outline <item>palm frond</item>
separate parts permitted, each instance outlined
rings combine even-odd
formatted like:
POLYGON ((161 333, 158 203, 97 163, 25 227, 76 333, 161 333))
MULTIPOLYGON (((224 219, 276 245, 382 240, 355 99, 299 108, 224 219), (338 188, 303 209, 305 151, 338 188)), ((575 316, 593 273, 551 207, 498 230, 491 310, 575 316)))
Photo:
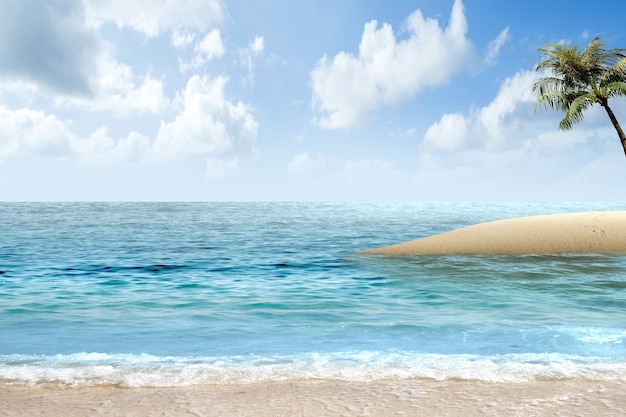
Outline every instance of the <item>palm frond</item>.
POLYGON ((533 94, 537 96, 536 108, 541 107, 565 111, 565 116, 558 127, 566 130, 583 119, 583 114, 588 108, 597 103, 605 105, 609 97, 626 96, 626 49, 606 49, 600 38, 596 36, 583 50, 575 45, 557 44, 545 44, 543 48, 538 48, 543 55, 543 59, 536 67, 536 71, 543 71, 548 75, 537 80, 533 86, 533 94))
POLYGON ((564 130, 570 130, 573 126, 575 124, 583 120, 585 111, 596 103, 595 97, 591 94, 585 94, 579 96, 571 102, 569 107, 566 112, 564 117, 559 124, 559 129, 564 130))
POLYGON ((608 84, 614 82, 626 81, 626 57, 616 61, 614 65, 607 69, 602 78, 602 84, 608 84))
POLYGON ((575 45, 571 46, 562 44, 546 44, 538 50, 543 54, 543 58, 536 67, 536 71, 543 71, 548 75, 537 80, 533 86, 532 91, 537 97, 536 108, 542 107, 564 111, 565 115, 558 125, 560 130, 569 130, 575 124, 583 120, 585 111, 594 105, 599 104, 604 107, 616 130, 626 155, 626 137, 608 104, 609 98, 621 96, 626 96, 626 49, 606 49, 599 36, 590 41, 586 48, 581 50, 575 45))
POLYGON ((536 105, 536 108, 541 107, 563 111, 567 111, 574 100, 582 94, 587 94, 586 86, 574 85, 566 80, 554 76, 552 77, 543 77, 536 81, 533 87, 533 93, 538 97, 536 105))
POLYGON ((535 82, 533 89, 534 93, 540 96, 551 92, 560 91, 566 88, 564 81, 560 78, 556 77, 543 77, 535 82))
POLYGON ((626 96, 626 81, 619 81, 617 82, 613 82, 606 85, 603 88, 604 95, 608 98, 613 97, 626 96))

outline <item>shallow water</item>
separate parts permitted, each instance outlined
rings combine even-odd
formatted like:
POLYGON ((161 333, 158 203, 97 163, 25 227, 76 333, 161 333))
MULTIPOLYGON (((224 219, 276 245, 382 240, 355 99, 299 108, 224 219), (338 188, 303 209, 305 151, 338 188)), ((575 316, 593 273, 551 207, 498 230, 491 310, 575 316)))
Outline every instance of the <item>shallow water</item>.
POLYGON ((424 378, 515 382, 577 378, 626 382, 626 257, 605 255, 437 256, 394 258, 354 255, 359 251, 433 234, 480 222, 527 215, 594 210, 622 210, 624 204, 542 203, 376 203, 1 203, 0 216, 0 385, 67 385, 176 386, 324 378, 354 381, 424 378))

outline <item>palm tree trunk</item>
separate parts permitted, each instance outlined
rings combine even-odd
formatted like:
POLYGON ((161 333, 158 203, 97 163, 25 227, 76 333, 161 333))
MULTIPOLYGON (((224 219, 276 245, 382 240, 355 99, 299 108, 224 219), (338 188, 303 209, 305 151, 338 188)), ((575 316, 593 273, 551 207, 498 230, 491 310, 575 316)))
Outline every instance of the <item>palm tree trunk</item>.
POLYGON ((604 104, 603 107, 605 108, 608 115, 611 120, 612 123, 617 132, 621 142, 625 155, 626 157, 626 136, 624 133, 613 112, 608 105, 609 104, 604 104))

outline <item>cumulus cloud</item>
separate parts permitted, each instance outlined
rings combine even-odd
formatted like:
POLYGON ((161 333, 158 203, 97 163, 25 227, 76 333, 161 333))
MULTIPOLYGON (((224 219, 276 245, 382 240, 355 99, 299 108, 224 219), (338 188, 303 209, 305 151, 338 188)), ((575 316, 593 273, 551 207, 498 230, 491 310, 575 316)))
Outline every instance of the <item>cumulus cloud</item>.
POLYGON ((237 168, 237 156, 250 152, 257 133, 258 125, 247 106, 242 103, 232 103, 224 97, 224 89, 227 79, 223 77, 212 79, 196 76, 190 78, 184 90, 179 92, 176 102, 180 113, 170 122, 162 121, 154 140, 134 130, 124 137, 115 138, 111 137, 106 126, 100 126, 85 138, 73 133, 69 124, 60 120, 56 116, 25 108, 15 110, 0 105, 0 157, 22 154, 73 158, 82 163, 105 165, 114 165, 140 163, 164 163, 189 157, 204 157, 207 161, 207 176, 218 177, 237 168))
POLYGON ((184 48, 191 44, 197 37, 198 33, 194 31, 182 27, 178 28, 172 32, 170 43, 176 48, 184 48))
POLYGON ((48 115, 41 111, 37 111, 26 108, 15 110, 0 105, 0 158, 20 154, 31 154, 45 156, 65 156, 70 154, 71 150, 70 142, 75 138, 65 124, 52 115, 48 115))
POLYGON ((121 27, 127 27, 140 32, 149 37, 154 37, 165 31, 187 28, 203 32, 209 29, 211 25, 222 20, 225 12, 224 8, 220 0, 86 0, 88 21, 92 24, 98 26, 107 21, 111 21, 121 27))
POLYGON ((535 72, 527 71, 521 71, 511 77, 507 78, 501 86, 497 95, 491 102, 482 108, 472 109, 467 116, 460 113, 442 115, 441 119, 430 127, 427 131, 424 138, 424 146, 429 149, 441 149, 451 151, 456 151, 473 147, 477 147, 492 150, 501 150, 521 146, 522 141, 533 137, 539 132, 546 128, 546 121, 541 114, 535 114, 535 99, 532 93, 532 87, 538 76, 535 72))
POLYGON ((71 0, 54 0, 44 3, 28 0, 21 1, 10 0, 0 3, 0 91, 8 91, 17 94, 40 94, 47 97, 52 97, 57 105, 78 106, 96 110, 112 111, 117 115, 127 116, 134 112, 158 113, 169 104, 163 92, 163 83, 149 74, 136 76, 130 66, 117 61, 97 31, 86 23, 83 2, 71 0))
POLYGON ((483 138, 483 142, 486 147, 493 149, 513 147, 521 135, 527 136, 529 132, 537 132, 533 127, 541 128, 541 119, 535 117, 535 98, 532 93, 532 87, 538 77, 537 73, 530 71, 521 71, 506 79, 502 85, 495 99, 477 113, 476 127, 483 138))
POLYGON ((93 91, 90 82, 90 75, 95 69, 97 64, 93 52, 101 49, 101 41, 98 33, 85 24, 83 2, 79 0, 55 0, 43 2, 35 0, 5 0, 0 3, 0 81, 11 82, 18 80, 27 85, 36 85, 48 92, 80 96, 93 96, 93 91))
POLYGON ((595 189, 609 183, 615 170, 615 166, 603 165, 598 161, 608 161, 622 153, 617 136, 600 106, 590 108, 584 121, 571 131, 558 131, 558 124, 563 115, 560 111, 535 111, 535 98, 532 94, 532 87, 537 78, 546 75, 532 71, 520 71, 504 81, 494 99, 482 107, 472 107, 465 113, 445 114, 427 130, 419 153, 414 182, 422 187, 422 198, 435 200, 452 196, 459 201, 479 200, 486 195, 495 195, 504 200, 519 198, 518 189, 524 189, 529 199, 552 199, 556 194, 566 199, 594 199, 590 194, 579 195, 580 183, 589 189, 595 189), (594 176, 582 180, 579 171, 586 172, 588 166, 594 176))
POLYGON ((70 142, 73 154, 78 161, 82 163, 92 164, 105 166, 118 165, 127 165, 142 162, 150 146, 149 138, 134 131, 123 137, 116 140, 110 137, 106 126, 100 126, 85 139, 72 138, 70 142))
POLYGON ((108 134, 106 127, 99 127, 86 138, 81 138, 74 134, 66 123, 60 120, 56 116, 25 108, 14 110, 0 105, 0 157, 8 157, 14 155, 35 155, 44 157, 67 158, 76 158, 79 162, 103 165, 119 164, 137 162, 142 158, 149 146, 149 139, 135 132, 131 132, 127 137, 114 140, 108 134))
MULTIPOLYGON (((206 32, 210 25, 222 18, 222 2, 211 0, 156 1, 127 0, 51 0, 44 3, 33 0, 8 0, 0 3, 0 92, 11 92, 19 103, 25 91, 29 94, 28 104, 11 108, 0 105, 0 157, 5 158, 14 155, 31 155, 72 159, 80 163, 106 165, 165 162, 190 157, 206 158, 207 176, 216 177, 237 169, 237 155, 249 152, 256 137, 258 126, 247 104, 230 102, 223 93, 227 78, 192 77, 172 102, 164 93, 164 79, 153 76, 150 70, 140 75, 129 65, 118 61, 115 56, 115 46, 104 40, 99 30, 102 23, 108 21, 140 31, 147 36, 154 36, 167 30, 173 30, 172 42, 181 47, 195 42, 194 52, 204 61, 221 56, 224 52, 220 31, 215 29, 206 32), (141 125, 132 124, 127 134, 111 134, 108 125, 89 128, 79 120, 81 134, 74 133, 74 122, 61 120, 50 109, 50 103, 54 108, 77 119, 88 113, 70 113, 69 109, 106 112, 115 117, 129 117, 138 113, 160 115, 161 123, 151 127, 153 134, 144 134, 146 118, 141 125), (33 103, 48 110, 44 111, 26 108, 33 103)), ((255 52, 262 50, 262 42, 253 44, 255 52)))
POLYGON ((190 78, 184 90, 178 94, 177 103, 182 109, 173 121, 168 123, 162 122, 157 135, 155 146, 155 156, 159 159, 178 158, 189 155, 222 156, 249 151, 256 137, 258 126, 247 105, 240 102, 235 104, 226 99, 224 93, 224 87, 228 80, 224 77, 211 78, 196 76, 190 78))
POLYGON ((202 57, 205 61, 220 57, 224 54, 224 48, 222 40, 220 31, 217 29, 213 29, 204 36, 201 41, 196 44, 194 51, 202 57))
POLYGON ((503 82, 495 98, 485 106, 470 109, 466 115, 458 113, 444 115, 426 131, 422 147, 424 154, 442 151, 462 155, 466 162, 477 155, 498 154, 521 152, 529 158, 566 151, 585 148, 600 150, 613 143, 615 134, 599 107, 590 109, 584 122, 572 131, 564 132, 558 130, 558 124, 563 115, 559 112, 535 111, 536 99, 532 93, 532 87, 537 79, 545 74, 524 70, 508 78, 503 82))
POLYGON ((225 50, 221 36, 221 32, 217 29, 214 29, 207 33, 195 44, 194 49, 195 56, 188 62, 180 61, 179 66, 181 73, 191 69, 195 69, 203 67, 207 63, 212 60, 220 57, 224 54, 225 50))
POLYGON ((56 102, 61 105, 83 107, 93 110, 102 111, 110 111, 121 117, 127 117, 134 113, 147 113, 158 114, 169 106, 169 100, 164 93, 164 86, 162 80, 154 78, 151 74, 137 75, 129 65, 117 62, 114 57, 103 51, 97 58, 97 66, 91 78, 92 89, 94 98, 70 97, 57 97, 56 102))
POLYGON ((450 150, 455 150, 461 148, 465 143, 468 132, 468 128, 466 118, 460 113, 446 114, 439 121, 432 125, 427 131, 424 138, 424 143, 441 149, 450 150))
POLYGON ((345 128, 361 124, 376 112, 381 106, 397 104, 410 98, 426 87, 441 85, 468 65, 475 57, 472 44, 466 37, 467 25, 461 0, 456 0, 447 26, 443 29, 437 20, 425 18, 418 9, 407 18, 406 26, 409 38, 398 41, 391 26, 385 23, 379 29, 377 21, 371 21, 365 25, 357 56, 342 51, 330 59, 325 56, 319 60, 312 71, 313 101, 317 115, 316 122, 324 128, 345 128))

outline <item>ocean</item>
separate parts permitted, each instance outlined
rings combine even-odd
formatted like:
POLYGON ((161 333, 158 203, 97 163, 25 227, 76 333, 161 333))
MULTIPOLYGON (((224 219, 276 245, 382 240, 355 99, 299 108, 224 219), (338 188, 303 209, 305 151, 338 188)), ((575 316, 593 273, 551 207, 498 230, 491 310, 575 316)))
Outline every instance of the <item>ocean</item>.
POLYGON ((580 380, 626 382, 626 256, 601 254, 433 256, 390 258, 356 253, 482 222, 529 215, 598 210, 624 210, 624 203, 275 203, 0 203, 0 386, 96 387, 174 387, 324 379, 361 382, 416 379, 509 382, 580 380))

